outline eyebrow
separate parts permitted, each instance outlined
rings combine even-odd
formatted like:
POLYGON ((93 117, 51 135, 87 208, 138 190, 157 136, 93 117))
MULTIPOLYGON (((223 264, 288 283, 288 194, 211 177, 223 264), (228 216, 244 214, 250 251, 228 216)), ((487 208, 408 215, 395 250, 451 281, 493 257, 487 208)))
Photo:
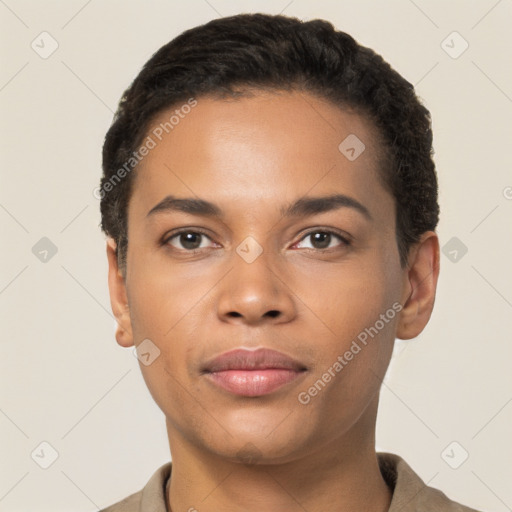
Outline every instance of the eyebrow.
MULTIPOLYGON (((334 194, 334 195, 315 197, 305 197, 301 198, 289 205, 280 208, 280 212, 283 217, 305 217, 332 211, 344 207, 356 210, 369 220, 373 220, 368 208, 352 197, 342 194, 334 194)), ((169 194, 147 213, 146 217, 152 216, 158 213, 171 212, 177 211, 191 214, 210 217, 223 217, 223 211, 215 204, 205 200, 196 198, 178 198, 169 194)))

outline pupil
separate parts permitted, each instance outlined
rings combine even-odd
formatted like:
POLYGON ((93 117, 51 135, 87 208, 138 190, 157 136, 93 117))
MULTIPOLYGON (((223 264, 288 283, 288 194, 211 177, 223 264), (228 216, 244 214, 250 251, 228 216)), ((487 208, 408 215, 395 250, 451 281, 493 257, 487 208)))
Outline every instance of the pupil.
POLYGON ((329 246, 330 242, 331 235, 328 233, 324 233, 318 232, 313 235, 313 245, 317 248, 326 248, 329 246), (317 245, 314 244, 316 243, 317 245))
POLYGON ((185 233, 187 234, 182 234, 180 237, 180 241, 185 248, 190 249, 195 249, 199 247, 200 245, 200 237, 201 235, 197 233, 185 233))

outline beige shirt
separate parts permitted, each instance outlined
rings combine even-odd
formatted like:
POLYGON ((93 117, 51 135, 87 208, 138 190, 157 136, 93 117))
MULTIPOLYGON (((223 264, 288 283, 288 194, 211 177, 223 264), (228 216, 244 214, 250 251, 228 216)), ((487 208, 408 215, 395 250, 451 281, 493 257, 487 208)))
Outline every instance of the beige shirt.
MULTIPOLYGON (((393 495, 389 512, 478 512, 473 509, 461 505, 448 499, 446 495, 439 491, 427 486, 405 461, 398 456, 390 453, 377 453, 381 472, 386 482, 393 491, 393 495)), ((168 512, 166 505, 165 492, 166 484, 170 475, 172 462, 168 462, 162 466, 155 472, 142 490, 109 507, 99 512, 168 512)))

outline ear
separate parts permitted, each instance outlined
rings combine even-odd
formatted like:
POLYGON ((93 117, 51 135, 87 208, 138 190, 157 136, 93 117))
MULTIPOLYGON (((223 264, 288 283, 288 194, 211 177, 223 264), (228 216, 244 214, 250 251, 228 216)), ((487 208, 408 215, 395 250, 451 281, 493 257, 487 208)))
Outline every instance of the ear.
POLYGON ((401 302, 403 306, 397 326, 396 336, 400 339, 410 339, 416 337, 422 332, 429 320, 433 309, 439 273, 440 258, 439 241, 435 231, 426 231, 421 238, 410 250, 407 267, 404 271, 404 283, 401 302))
POLYGON ((133 345, 133 336, 125 283, 125 279, 118 267, 116 251, 116 242, 108 236, 106 249, 108 261, 108 282, 111 306, 112 310, 117 321, 116 338, 118 344, 124 347, 128 347, 133 345))

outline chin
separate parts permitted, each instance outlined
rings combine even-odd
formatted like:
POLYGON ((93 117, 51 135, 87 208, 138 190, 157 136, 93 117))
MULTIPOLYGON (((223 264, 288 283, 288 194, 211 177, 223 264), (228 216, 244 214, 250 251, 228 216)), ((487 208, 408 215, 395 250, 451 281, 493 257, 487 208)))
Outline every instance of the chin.
POLYGON ((280 436, 274 435, 267 438, 261 434, 249 435, 246 433, 238 433, 232 432, 234 436, 222 442, 222 446, 209 446, 208 448, 218 456, 226 459, 232 462, 248 465, 276 465, 290 462, 299 458, 304 455, 304 445, 310 445, 303 437, 303 435, 295 437, 291 433, 283 431, 280 436))

